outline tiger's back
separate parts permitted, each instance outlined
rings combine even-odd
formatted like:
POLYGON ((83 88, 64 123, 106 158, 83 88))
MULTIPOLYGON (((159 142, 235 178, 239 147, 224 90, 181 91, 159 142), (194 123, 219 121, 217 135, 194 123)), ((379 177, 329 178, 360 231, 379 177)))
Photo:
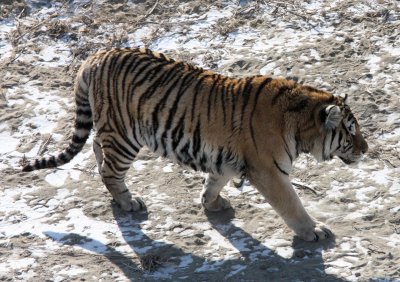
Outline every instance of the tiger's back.
POLYGON ((296 233, 306 240, 322 239, 330 235, 329 229, 309 216, 294 191, 288 178, 294 159, 302 152, 311 152, 318 160, 327 160, 336 155, 348 162, 357 161, 367 149, 367 145, 360 132, 358 124, 345 102, 346 98, 336 97, 329 93, 285 79, 274 79, 264 76, 241 78, 228 77, 181 62, 177 62, 161 54, 145 49, 115 49, 99 52, 88 59, 81 67, 75 83, 75 96, 77 107, 75 129, 70 145, 59 156, 37 160, 34 164, 25 166, 23 171, 59 166, 69 161, 81 150, 89 134, 93 124, 96 132, 93 142, 99 172, 106 187, 124 210, 138 210, 144 207, 141 197, 132 197, 124 181, 125 176, 138 152, 143 146, 178 163, 209 173, 201 195, 202 204, 207 210, 216 211, 230 207, 229 201, 220 195, 221 188, 233 177, 245 175, 296 233))

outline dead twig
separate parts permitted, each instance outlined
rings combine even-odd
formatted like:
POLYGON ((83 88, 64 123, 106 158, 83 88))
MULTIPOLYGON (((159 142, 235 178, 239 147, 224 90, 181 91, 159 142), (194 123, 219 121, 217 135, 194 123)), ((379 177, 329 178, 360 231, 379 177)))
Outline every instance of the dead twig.
POLYGON ((376 246, 371 244, 371 246, 370 244, 367 248, 369 251, 369 253, 382 254, 386 254, 386 252, 378 250, 376 246))
POLYGON ((40 146, 37 154, 38 156, 42 156, 43 154, 47 149, 47 147, 52 137, 52 135, 48 135, 50 136, 45 140, 44 141, 40 146))
POLYGON ((310 187, 300 183, 295 182, 291 182, 293 185, 300 189, 306 190, 310 190, 313 193, 318 196, 320 196, 320 193, 319 193, 314 189, 310 187))
POLYGON ((29 164, 29 162, 26 157, 24 153, 22 160, 21 158, 20 163, 22 167, 23 167, 29 164))
POLYGON ((150 10, 148 11, 144 17, 147 17, 152 14, 155 9, 159 3, 159 0, 157 0, 150 10))
POLYGON ((154 271, 166 261, 160 257, 160 256, 152 254, 148 254, 141 257, 140 258, 140 263, 143 270, 151 272, 154 271))

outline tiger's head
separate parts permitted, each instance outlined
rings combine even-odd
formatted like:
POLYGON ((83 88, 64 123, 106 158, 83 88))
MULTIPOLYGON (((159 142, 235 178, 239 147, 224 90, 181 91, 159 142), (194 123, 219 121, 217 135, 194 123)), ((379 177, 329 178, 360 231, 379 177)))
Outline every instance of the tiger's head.
POLYGON ((322 127, 323 137, 324 137, 323 142, 322 156, 323 160, 327 160, 331 159, 335 156, 339 157, 344 163, 349 164, 358 162, 367 151, 368 149, 368 145, 363 136, 360 130, 360 127, 350 108, 346 103, 347 95, 335 97, 335 104, 328 105, 322 108, 319 114, 322 127))

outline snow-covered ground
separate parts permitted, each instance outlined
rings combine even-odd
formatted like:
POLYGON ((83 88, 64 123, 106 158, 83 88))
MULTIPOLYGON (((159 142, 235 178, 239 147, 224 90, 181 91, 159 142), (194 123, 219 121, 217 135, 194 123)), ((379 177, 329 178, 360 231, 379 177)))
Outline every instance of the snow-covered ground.
POLYGON ((32 1, 0 5, 0 280, 65 281, 84 279, 90 281, 111 281, 169 279, 174 280, 234 280, 363 281, 371 279, 379 281, 394 281, 400 278, 400 97, 400 7, 398 1, 191 1, 139 1, 96 1, 95 5, 88 1, 32 1), (144 150, 127 176, 127 186, 143 195, 148 211, 132 215, 122 212, 112 202, 98 175, 90 140, 81 154, 61 169, 26 173, 19 172, 22 158, 33 159, 40 155, 53 154, 65 147, 73 124, 73 102, 72 87, 76 69, 87 55, 99 49, 111 46, 143 46, 227 75, 271 74, 275 76, 297 76, 307 83, 333 92, 349 94, 352 108, 362 126, 371 149, 364 161, 350 168, 337 160, 319 164, 304 154, 295 163, 293 181, 313 188, 317 193, 305 188, 298 191, 308 211, 315 217, 331 226, 337 238, 324 243, 310 244, 297 239, 254 188, 246 183, 240 190, 227 185, 223 192, 231 198, 233 209, 219 214, 207 214, 200 208, 199 197, 203 175, 179 167, 144 150))

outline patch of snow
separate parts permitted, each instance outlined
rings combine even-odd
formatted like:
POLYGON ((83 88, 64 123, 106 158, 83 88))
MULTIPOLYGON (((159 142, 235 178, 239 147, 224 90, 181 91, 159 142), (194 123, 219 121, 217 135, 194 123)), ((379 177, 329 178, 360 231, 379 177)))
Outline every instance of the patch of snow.
POLYGON ((132 163, 134 164, 132 164, 135 170, 140 171, 146 168, 146 166, 148 162, 149 161, 141 160, 137 160, 132 163))
POLYGON ((0 274, 5 274, 10 272, 10 270, 16 270, 21 271, 27 268, 34 267, 35 267, 37 263, 35 258, 10 258, 8 261, 0 263, 0 274))
POLYGON ((369 193, 370 193, 374 191, 378 188, 370 186, 369 187, 359 188, 356 191, 356 198, 360 201, 366 201, 371 199, 372 198, 371 196, 367 196, 364 194, 369 193))
POLYGON ((380 69, 379 62, 380 64, 381 58, 375 55, 369 55, 369 56, 368 60, 367 65, 370 70, 370 71, 372 74, 377 73, 380 69))
POLYGON ((241 271, 247 268, 247 266, 245 265, 236 265, 232 266, 232 268, 233 270, 226 276, 224 280, 228 280, 227 279, 232 277, 237 274, 241 271))
POLYGON ((219 261, 204 261, 202 266, 195 269, 194 273, 211 272, 215 271, 225 262, 221 260, 219 261))
POLYGON ((87 270, 81 267, 76 266, 74 265, 70 265, 72 266, 68 266, 60 270, 57 270, 57 275, 65 275, 68 277, 78 276, 79 275, 87 272, 87 270))
POLYGON ((173 168, 173 163, 169 163, 164 167, 162 168, 163 172, 168 173, 174 172, 173 171, 172 166, 173 168))
POLYGON ((270 62, 272 63, 269 63, 260 69, 260 74, 262 75, 266 75, 272 73, 275 68, 276 68, 276 63, 274 62, 270 62))
POLYGON ((0 154, 6 154, 16 150, 16 149, 19 144, 19 140, 13 137, 12 137, 10 133, 5 131, 1 131, 3 132, 0 132, 0 144, 2 144, 2 146, 0 146, 0 154))
POLYGON ((292 257, 294 252, 294 248, 288 246, 292 245, 287 240, 278 238, 270 238, 272 239, 267 239, 261 244, 263 245, 267 248, 272 250, 276 252, 276 254, 284 258, 288 259, 292 257))

